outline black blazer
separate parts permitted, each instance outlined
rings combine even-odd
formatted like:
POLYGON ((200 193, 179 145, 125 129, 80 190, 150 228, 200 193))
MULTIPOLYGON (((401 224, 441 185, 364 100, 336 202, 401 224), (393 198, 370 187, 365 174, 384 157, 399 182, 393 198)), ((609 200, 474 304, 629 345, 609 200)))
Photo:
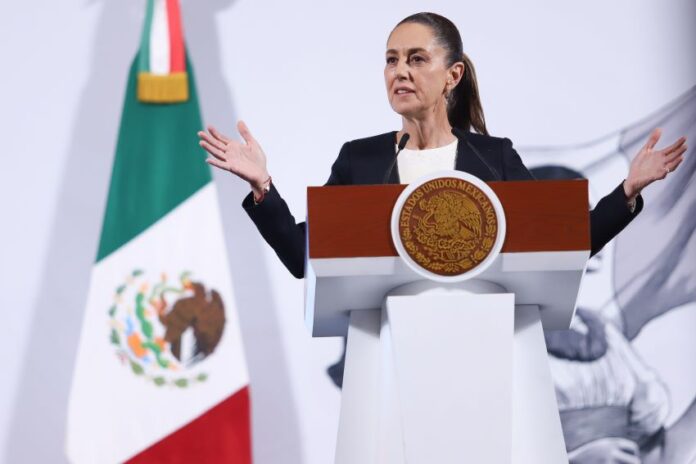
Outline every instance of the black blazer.
MULTIPOLYGON (((296 278, 303 278, 305 261, 305 222, 296 223, 286 203, 273 184, 261 204, 254 205, 252 193, 243 200, 242 205, 266 241, 275 251, 282 262, 296 278)), ((524 165, 509 139, 487 136, 454 129, 453 133, 459 138, 455 166, 456 170, 467 172, 485 181, 503 180, 534 180, 533 176, 524 165)), ((333 165, 326 185, 349 185, 380 184, 394 159, 397 131, 345 143, 333 165)), ((629 210, 622 182, 612 192, 600 200, 590 214, 591 255, 595 254, 627 225, 643 208, 643 199, 638 196, 634 213, 629 210)), ((398 168, 392 171, 389 183, 399 183, 398 168)))

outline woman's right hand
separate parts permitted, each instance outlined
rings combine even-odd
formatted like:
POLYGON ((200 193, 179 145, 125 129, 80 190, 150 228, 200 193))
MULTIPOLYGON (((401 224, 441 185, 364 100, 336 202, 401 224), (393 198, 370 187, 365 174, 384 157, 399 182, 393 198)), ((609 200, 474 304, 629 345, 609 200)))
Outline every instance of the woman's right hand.
POLYGON ((245 143, 230 139, 219 132, 212 126, 208 126, 208 132, 199 131, 200 145, 208 152, 209 156, 206 160, 208 164, 230 172, 247 181, 255 193, 261 192, 269 177, 266 165, 266 157, 260 145, 254 138, 245 123, 240 120, 237 127, 245 143))

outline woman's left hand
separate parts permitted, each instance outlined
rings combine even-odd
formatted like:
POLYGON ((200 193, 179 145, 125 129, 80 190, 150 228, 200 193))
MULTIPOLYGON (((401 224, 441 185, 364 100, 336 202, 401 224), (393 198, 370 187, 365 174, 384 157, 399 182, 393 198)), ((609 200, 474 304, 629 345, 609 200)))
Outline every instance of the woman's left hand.
POLYGON ((654 181, 664 179, 668 174, 676 169, 683 160, 683 156, 687 148, 686 141, 686 137, 681 137, 674 143, 668 147, 657 151, 655 147, 661 135, 661 131, 659 128, 653 130, 648 140, 630 164, 629 173, 624 183, 624 188, 627 198, 634 199, 643 189, 654 181))

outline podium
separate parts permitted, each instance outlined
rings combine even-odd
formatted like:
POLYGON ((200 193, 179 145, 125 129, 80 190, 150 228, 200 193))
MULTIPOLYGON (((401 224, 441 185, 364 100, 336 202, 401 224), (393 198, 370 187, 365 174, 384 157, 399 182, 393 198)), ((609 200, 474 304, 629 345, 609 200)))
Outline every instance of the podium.
POLYGON ((308 188, 308 209, 305 284, 305 321, 313 337, 348 336, 335 463, 341 464, 410 463, 558 464, 568 461, 542 331, 569 328, 590 249, 587 182, 583 180, 490 182, 484 185, 497 197, 504 213, 502 244, 474 277, 451 283, 426 277, 406 261, 393 238, 393 209, 407 185, 328 186, 308 188))

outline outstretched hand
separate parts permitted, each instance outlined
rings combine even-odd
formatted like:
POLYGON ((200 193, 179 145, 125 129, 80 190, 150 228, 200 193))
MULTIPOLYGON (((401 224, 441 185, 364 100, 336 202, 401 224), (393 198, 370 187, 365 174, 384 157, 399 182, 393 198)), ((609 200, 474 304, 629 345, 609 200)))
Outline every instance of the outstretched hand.
POLYGON ((661 131, 659 128, 653 130, 646 143, 641 149, 630 164, 629 173, 624 184, 624 191, 629 199, 634 198, 647 186, 655 181, 663 179, 671 172, 675 170, 683 160, 683 156, 688 147, 685 143, 687 137, 680 137, 676 142, 669 146, 660 150, 656 150, 655 147, 661 135, 661 131))
POLYGON ((231 172, 249 183, 254 191, 260 191, 269 177, 266 165, 266 157, 260 145, 254 138, 246 125, 243 121, 239 121, 237 127, 245 143, 241 143, 231 139, 217 131, 214 127, 209 126, 207 132, 199 131, 200 144, 208 153, 207 163, 218 168, 231 172))

